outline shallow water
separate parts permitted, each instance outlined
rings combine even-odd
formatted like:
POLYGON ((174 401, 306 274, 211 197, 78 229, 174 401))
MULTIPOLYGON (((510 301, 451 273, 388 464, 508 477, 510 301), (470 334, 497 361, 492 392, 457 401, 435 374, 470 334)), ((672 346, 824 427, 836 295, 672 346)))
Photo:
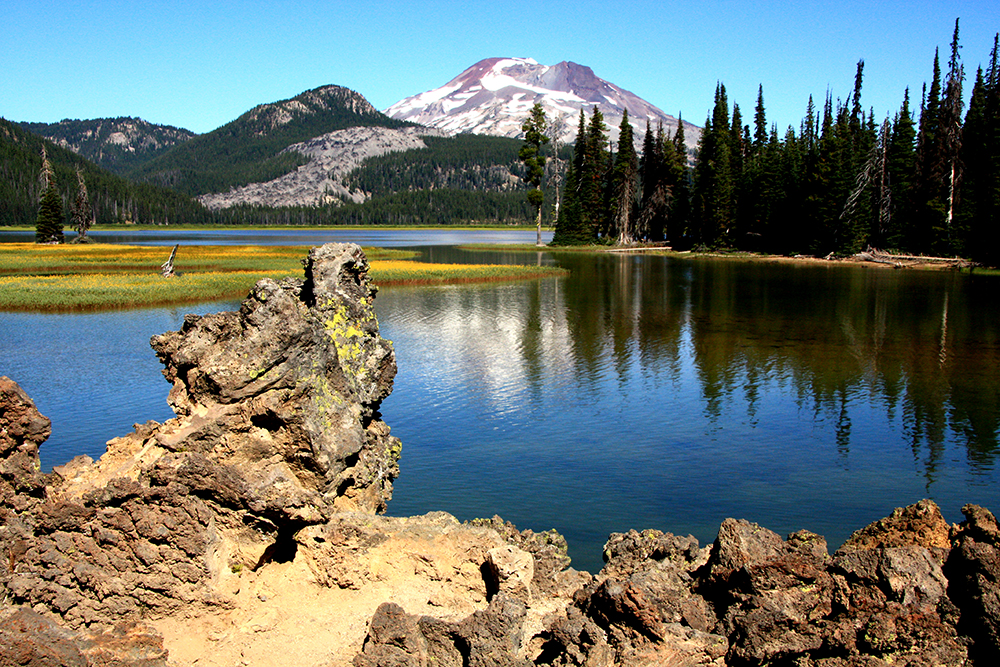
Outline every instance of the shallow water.
MULTIPOLYGON (((539 253, 470 253, 440 246, 422 249, 429 261, 553 262, 571 268, 571 277, 481 286, 382 289, 375 303, 383 335, 394 342, 399 368, 394 391, 381 407, 385 420, 403 441, 403 459, 389 512, 398 516, 442 509, 464 519, 497 514, 523 528, 556 529, 568 536, 575 567, 599 570, 601 548, 609 532, 649 527, 712 540, 725 516, 744 517, 784 534, 804 527, 825 535, 833 549, 853 530, 923 496, 935 499, 952 522, 966 501, 1000 509, 997 461, 1000 426, 1000 314, 997 281, 986 277, 851 266, 815 266, 637 256, 598 257, 539 253)), ((81 315, 0 314, 0 373, 19 381, 53 423, 53 436, 41 451, 46 470, 82 452, 99 457, 105 440, 129 431, 133 422, 171 417, 165 401, 168 387, 148 343, 149 336, 179 327, 185 313, 236 308, 236 304, 81 315)))

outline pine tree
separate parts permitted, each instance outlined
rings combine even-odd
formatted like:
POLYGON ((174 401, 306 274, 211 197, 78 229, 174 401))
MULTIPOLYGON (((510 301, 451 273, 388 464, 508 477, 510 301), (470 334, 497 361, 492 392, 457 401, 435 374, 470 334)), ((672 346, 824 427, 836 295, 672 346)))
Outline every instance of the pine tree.
POLYGON ((646 238, 653 242, 663 242, 665 225, 671 195, 668 172, 672 172, 676 157, 672 144, 664 140, 663 123, 659 123, 655 136, 648 121, 643 146, 643 152, 640 160, 641 202, 636 226, 638 236, 646 238))
POLYGON ((678 113, 678 123, 677 128, 671 141, 676 159, 674 166, 674 172, 670 177, 672 184, 672 196, 669 208, 665 232, 666 239, 673 244, 686 245, 684 238, 690 236, 692 178, 688 163, 688 156, 682 116, 678 113))
POLYGON ((943 180, 941 187, 941 197, 945 202, 946 208, 944 238, 939 238, 939 247, 946 251, 958 250, 954 233, 954 217, 962 174, 962 166, 960 158, 962 142, 962 116, 964 104, 962 94, 964 75, 964 69, 959 56, 959 20, 956 19, 949 63, 949 71, 946 80, 941 119, 941 153, 943 180))
POLYGON ((912 232, 909 236, 910 242, 909 250, 916 252, 929 252, 933 244, 933 230, 942 228, 945 215, 943 207, 937 195, 942 177, 943 161, 940 154, 941 144, 941 74, 938 50, 935 50, 932 79, 930 89, 925 94, 922 102, 917 141, 917 163, 916 186, 914 190, 914 208, 912 232))
POLYGON ((872 241, 876 246, 897 249, 907 246, 907 231, 906 221, 913 215, 913 191, 916 175, 916 153, 915 148, 916 130, 909 104, 909 89, 906 88, 901 108, 894 118, 889 144, 887 164, 889 189, 891 198, 890 217, 882 237, 872 241))
POLYGON ((967 249, 971 259, 990 266, 1000 266, 1000 63, 998 57, 1000 38, 999 33, 995 38, 986 72, 978 74, 963 129, 963 145, 962 154, 966 175, 962 185, 962 198, 960 207, 968 241, 967 249))
MULTIPOLYGON (((662 143, 658 143, 657 138, 652 129, 649 120, 647 120, 642 153, 639 164, 639 169, 641 185, 641 199, 643 206, 648 202, 661 176, 663 165, 662 143)), ((659 129, 662 134, 662 123, 659 129)))
POLYGON ((695 237, 696 242, 706 246, 727 245, 731 243, 730 232, 734 219, 733 203, 734 199, 734 184, 731 163, 731 140, 732 132, 729 121, 728 103, 724 84, 717 85, 712 116, 707 120, 700 139, 698 157, 695 167, 694 182, 694 213, 697 219, 695 237))
POLYGON ((62 199, 55 182, 54 172, 48 159, 44 146, 42 152, 42 165, 39 177, 42 193, 39 204, 39 208, 36 220, 36 243, 62 243, 64 239, 63 229, 64 219, 62 199))
POLYGON ((766 115, 763 97, 762 84, 759 84, 758 95, 754 117, 754 127, 753 148, 756 153, 762 151, 769 138, 766 120, 766 115))
POLYGON ((78 185, 77 193, 71 210, 71 214, 78 237, 73 241, 76 243, 82 243, 87 241, 87 233, 93 224, 94 218, 89 199, 87 188, 83 176, 82 170, 78 167, 77 169, 78 185))
POLYGON ((568 168, 562 198, 562 204, 560 208, 552 241, 552 245, 581 245, 593 243, 595 239, 593 229, 586 218, 582 203, 582 186, 580 174, 585 170, 587 158, 587 131, 585 113, 581 110, 578 131, 574 147, 574 156, 568 168))
POLYGON ((612 175, 612 199, 610 209, 612 216, 612 233, 617 235, 618 245, 628 245, 635 241, 635 231, 633 227, 633 214, 637 189, 638 160, 635 152, 633 130, 628 118, 628 112, 625 108, 619 130, 619 149, 615 157, 612 175))
POLYGON ((581 165, 577 174, 579 181, 579 199, 584 219, 593 231, 593 238, 607 234, 607 179, 611 155, 608 149, 607 128, 603 119, 603 113, 594 105, 589 125, 587 125, 581 165))
POLYGON ((541 147, 549 142, 549 138, 544 134, 546 127, 545 113, 540 103, 535 103, 528 118, 523 122, 524 143, 519 152, 519 158, 525 166, 526 172, 524 179, 530 188, 527 194, 528 203, 535 208, 536 215, 537 237, 536 244, 541 247, 541 209, 543 202, 543 193, 540 187, 546 159, 541 153, 541 147))

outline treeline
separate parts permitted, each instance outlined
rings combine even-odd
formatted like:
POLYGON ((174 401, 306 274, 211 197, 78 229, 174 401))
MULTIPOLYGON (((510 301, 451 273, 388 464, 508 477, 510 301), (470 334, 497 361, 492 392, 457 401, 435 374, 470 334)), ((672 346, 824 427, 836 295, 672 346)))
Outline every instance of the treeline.
POLYGON ((499 192, 463 190, 444 188, 397 192, 373 198, 361 204, 349 203, 319 207, 307 206, 276 209, 247 206, 238 206, 216 212, 220 223, 232 225, 427 225, 441 226, 479 223, 524 223, 531 219, 532 211, 522 191, 499 192))
POLYGON ((78 183, 76 169, 80 169, 88 188, 90 205, 97 224, 141 223, 146 224, 202 224, 216 221, 213 214, 196 201, 172 190, 145 183, 134 183, 104 170, 78 155, 24 130, 15 124, 0 118, 0 226, 33 225, 37 217, 43 186, 39 178, 42 168, 42 148, 46 149, 53 171, 55 183, 63 203, 63 210, 68 212, 75 197, 78 183))
POLYGON ((522 188, 521 179, 524 169, 517 156, 521 143, 515 139, 483 135, 462 134, 452 137, 422 136, 427 147, 408 151, 390 153, 365 160, 364 164, 344 178, 343 184, 353 190, 360 189, 376 197, 402 191, 449 188, 463 190, 504 192, 522 188))
POLYGON ((964 67, 959 56, 959 33, 957 20, 946 71, 935 53, 931 82, 921 93, 918 113, 915 119, 908 89, 894 118, 880 122, 861 106, 864 61, 858 63, 853 93, 847 104, 828 96, 818 112, 811 97, 798 131, 790 126, 783 136, 767 122, 762 88, 759 92, 751 123, 745 123, 738 103, 730 107, 724 85, 719 84, 692 165, 683 147, 683 136, 668 137, 648 125, 641 158, 623 138, 617 154, 610 152, 603 120, 596 108, 588 124, 582 112, 572 165, 563 191, 554 244, 640 241, 669 242, 675 247, 731 248, 782 254, 850 255, 870 246, 916 254, 966 256, 986 264, 1000 265, 1000 73, 996 39, 986 69, 977 71, 967 112, 963 100, 964 67))

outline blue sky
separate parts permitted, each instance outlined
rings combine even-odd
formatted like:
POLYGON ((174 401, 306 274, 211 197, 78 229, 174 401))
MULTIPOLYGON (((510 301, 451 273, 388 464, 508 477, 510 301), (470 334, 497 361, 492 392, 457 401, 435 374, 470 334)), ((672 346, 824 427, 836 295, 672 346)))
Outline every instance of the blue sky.
POLYGON ((441 86, 473 63, 488 57, 530 57, 545 65, 567 60, 590 66, 597 75, 634 93, 666 111, 701 126, 711 107, 717 81, 725 84, 731 102, 739 102, 746 122, 751 122, 758 84, 762 84, 769 124, 799 126, 811 93, 820 109, 828 89, 844 101, 850 97, 858 59, 866 60, 862 104, 880 119, 897 111, 907 85, 918 108, 921 86, 930 79, 935 47, 946 67, 955 17, 961 18, 961 51, 970 90, 977 66, 986 64, 1000 21, 998 0, 942 1, 807 1, 558 2, 482 1, 364 2, 348 0, 246 2, 173 0, 169 2, 0 0, 0 116, 13 121, 55 122, 62 119, 131 116, 201 132, 211 131, 260 103, 286 99, 311 88, 335 83, 358 91, 381 110, 405 97, 441 86))

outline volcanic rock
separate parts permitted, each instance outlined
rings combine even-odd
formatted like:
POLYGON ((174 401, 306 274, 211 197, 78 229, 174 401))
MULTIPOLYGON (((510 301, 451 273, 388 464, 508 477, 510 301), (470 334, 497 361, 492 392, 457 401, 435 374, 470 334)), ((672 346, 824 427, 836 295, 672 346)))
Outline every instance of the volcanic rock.
POLYGON ((745 520, 725 519, 713 544, 702 547, 695 538, 653 530, 613 533, 604 547, 605 568, 595 575, 570 570, 565 540, 555 532, 522 531, 498 517, 463 524, 444 512, 417 517, 380 517, 391 496, 401 446, 377 411, 391 389, 396 367, 391 345, 379 337, 366 261, 358 246, 332 244, 309 251, 304 280, 260 281, 236 312, 186 318, 182 330, 153 337, 151 344, 165 367, 175 419, 138 425, 131 434, 112 440, 99 462, 80 457, 46 475, 39 472, 38 449, 51 427, 16 383, 0 377, 0 665, 131 665, 149 667, 195 664, 386 666, 476 665, 645 666, 796 665, 802 667, 871 667, 885 665, 992 666, 1000 656, 1000 525, 987 509, 968 504, 962 525, 948 526, 934 502, 920 501, 858 531, 832 557, 822 536, 802 530, 785 537, 745 520))

